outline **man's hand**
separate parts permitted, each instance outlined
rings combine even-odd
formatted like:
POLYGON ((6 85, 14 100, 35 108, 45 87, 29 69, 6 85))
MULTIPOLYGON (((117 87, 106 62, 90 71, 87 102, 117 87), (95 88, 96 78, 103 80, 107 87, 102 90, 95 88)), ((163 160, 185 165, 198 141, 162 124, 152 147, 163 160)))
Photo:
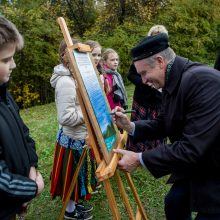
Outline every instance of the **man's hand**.
POLYGON ((114 113, 112 117, 114 122, 115 122, 118 127, 123 129, 127 131, 128 133, 132 133, 133 132, 133 128, 132 124, 128 118, 126 114, 123 114, 124 109, 120 107, 117 106, 112 112, 113 113, 114 113))
POLYGON ((138 153, 136 153, 134 152, 121 149, 114 149, 112 150, 116 153, 122 154, 122 158, 119 160, 118 164, 118 168, 125 171, 130 172, 134 171, 137 167, 141 165, 140 162, 138 153))

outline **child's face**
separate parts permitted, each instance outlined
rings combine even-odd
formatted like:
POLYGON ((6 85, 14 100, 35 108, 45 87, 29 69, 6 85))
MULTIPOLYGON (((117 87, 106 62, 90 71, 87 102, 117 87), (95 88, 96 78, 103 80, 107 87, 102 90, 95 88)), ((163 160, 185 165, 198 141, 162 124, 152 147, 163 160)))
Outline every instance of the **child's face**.
POLYGON ((119 63, 119 58, 117 53, 109 53, 108 56, 107 60, 104 62, 109 68, 113 70, 117 70, 119 63))
POLYGON ((98 65, 101 58, 101 47, 95 47, 92 51, 91 55, 92 54, 96 67, 98 65))
POLYGON ((10 44, 6 44, 3 48, 0 49, 0 83, 3 83, 8 82, 10 76, 12 71, 16 66, 13 57, 15 53, 16 47, 16 45, 11 43, 10 44))

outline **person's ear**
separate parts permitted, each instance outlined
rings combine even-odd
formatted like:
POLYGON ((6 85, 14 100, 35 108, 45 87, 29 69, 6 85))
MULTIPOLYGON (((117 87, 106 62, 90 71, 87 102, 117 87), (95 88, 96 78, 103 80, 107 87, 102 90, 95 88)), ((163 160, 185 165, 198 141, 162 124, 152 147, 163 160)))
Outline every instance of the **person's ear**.
POLYGON ((163 69, 165 65, 165 62, 163 57, 161 56, 157 56, 157 58, 156 58, 159 66, 161 70, 162 69, 163 69))

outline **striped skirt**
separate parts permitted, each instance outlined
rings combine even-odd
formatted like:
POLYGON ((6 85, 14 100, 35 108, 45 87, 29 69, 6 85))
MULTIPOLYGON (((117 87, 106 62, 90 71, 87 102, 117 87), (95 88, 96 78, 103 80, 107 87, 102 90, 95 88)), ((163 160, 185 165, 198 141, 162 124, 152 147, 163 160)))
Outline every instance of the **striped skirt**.
MULTIPOLYGON (((74 140, 63 133, 61 128, 58 133, 57 138, 55 149, 54 158, 51 176, 51 185, 50 190, 53 200, 57 196, 61 196, 63 202, 65 201, 72 179, 77 166, 81 155, 83 151, 83 147, 85 144, 85 140, 74 140)), ((78 179, 72 194, 71 199, 77 203, 79 199, 83 199, 87 200, 91 198, 91 192, 95 189, 97 182, 95 174, 96 164, 94 157, 93 151, 90 149, 87 154, 84 161, 79 174, 78 179)))

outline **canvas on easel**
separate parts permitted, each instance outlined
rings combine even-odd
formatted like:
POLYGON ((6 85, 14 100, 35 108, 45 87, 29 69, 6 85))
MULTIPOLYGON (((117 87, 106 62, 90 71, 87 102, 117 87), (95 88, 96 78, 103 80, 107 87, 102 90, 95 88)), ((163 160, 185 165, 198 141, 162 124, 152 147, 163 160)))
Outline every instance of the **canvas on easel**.
POLYGON ((115 126, 112 121, 110 113, 110 109, 107 103, 99 80, 96 72, 93 65, 91 58, 88 53, 78 51, 74 50, 73 53, 78 71, 81 74, 78 74, 78 78, 82 79, 86 94, 88 98, 84 97, 86 100, 88 112, 91 121, 95 128, 95 132, 99 143, 100 149, 106 162, 106 163, 110 163, 113 155, 112 150, 117 147, 118 141, 118 132, 115 126))
MULTIPOLYGON (((101 84, 99 76, 90 53, 91 49, 88 45, 80 44, 73 45, 70 35, 65 22, 63 18, 58 18, 58 22, 63 33, 65 41, 67 45, 67 52, 69 67, 72 74, 77 83, 77 87, 76 90, 80 105, 87 128, 89 136, 88 137, 89 141, 88 142, 94 152, 96 161, 99 165, 96 173, 99 180, 102 181, 108 198, 110 208, 114 219, 119 220, 121 219, 114 194, 108 177, 114 176, 116 180, 120 194, 128 214, 128 219, 134 220, 135 218, 122 181, 118 171, 116 169, 119 156, 111 151, 115 148, 120 148, 124 147, 127 134, 125 133, 121 135, 117 128, 111 119, 109 106, 101 84)), ((130 176, 130 174, 125 172, 125 175, 138 206, 138 211, 139 215, 136 215, 136 220, 142 219, 147 220, 147 217, 144 210, 130 176)), ((80 157, 80 162, 75 173, 70 187, 66 201, 64 203, 61 214, 59 219, 62 219, 64 211, 71 194, 84 158, 86 153, 87 146, 81 158, 80 157)))
POLYGON ((99 76, 94 67, 93 59, 89 53, 81 52, 83 51, 69 49, 70 59, 72 59, 75 69, 74 73, 76 78, 79 85, 79 89, 89 118, 89 123, 93 126, 93 130, 97 139, 97 144, 92 148, 99 148, 97 149, 101 154, 103 159, 101 163, 96 172, 97 177, 101 180, 108 178, 114 175, 118 160, 117 154, 113 154, 113 148, 121 148, 125 145, 127 134, 121 135, 117 128, 113 123, 111 118, 109 105, 101 84, 99 76))

